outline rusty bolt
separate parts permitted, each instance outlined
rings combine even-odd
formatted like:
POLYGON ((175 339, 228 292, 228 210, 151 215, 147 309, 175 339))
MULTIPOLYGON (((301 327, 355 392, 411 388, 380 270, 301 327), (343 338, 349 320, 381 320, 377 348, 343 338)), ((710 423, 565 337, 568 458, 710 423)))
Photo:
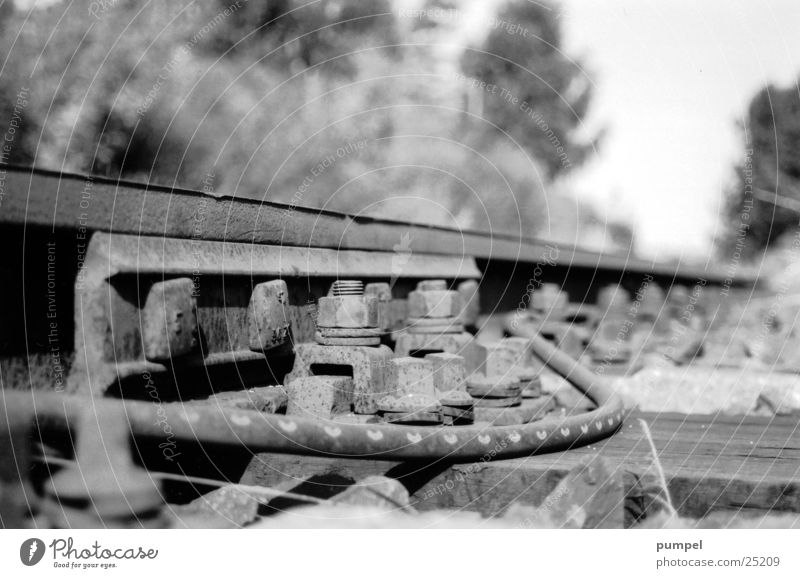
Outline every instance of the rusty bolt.
MULTIPOLYGON (((134 463, 131 454, 130 433, 126 416, 122 407, 104 407, 102 412, 98 412, 92 404, 88 404, 72 425, 76 431, 77 442, 75 452, 76 463, 53 476, 44 488, 51 514, 58 519, 66 517, 67 527, 79 526, 88 522, 91 527, 103 526, 111 522, 131 520, 148 512, 156 511, 163 503, 160 485, 143 469, 134 463), (91 519, 96 512, 101 521, 91 519), (79 511, 77 504, 83 504, 85 509, 79 511)), ((181 454, 171 451, 170 461, 181 454)))
POLYGON ((487 343, 479 343, 475 344, 475 349, 479 363, 479 367, 485 376, 492 377, 498 377, 511 376, 516 374, 515 369, 519 367, 519 353, 512 347, 502 342, 487 343))
POLYGON ((436 279, 434 280, 425 280, 418 282, 417 290, 422 291, 442 291, 447 290, 448 286, 445 280, 436 279))
POLYGON ((496 398, 515 398, 521 395, 522 391, 522 385, 520 380, 515 376, 487 376, 476 374, 468 377, 466 390, 471 396, 481 398, 485 397, 496 398))
POLYGON ((408 314, 410 318, 450 318, 459 316, 462 308, 461 298, 457 291, 448 290, 445 281, 440 280, 419 281, 416 290, 409 293, 408 298, 408 314))
POLYGON ((503 338, 500 343, 506 348, 513 353, 514 359, 513 366, 508 375, 518 377, 522 383, 524 397, 535 398, 541 396, 541 376, 544 366, 541 360, 532 353, 531 344, 531 339, 520 337, 503 338))
POLYGON ((516 373, 523 373, 527 374, 541 368, 541 362, 533 355, 531 347, 531 340, 523 337, 512 337, 501 339, 501 345, 513 353, 513 368, 516 373))
POLYGON ((389 331, 392 325, 391 310, 392 295, 390 283, 378 282, 376 283, 370 283, 366 285, 364 291, 365 295, 371 295, 377 297, 378 301, 378 326, 385 331, 389 331))
POLYGON ((467 280, 459 284, 457 289, 461 299, 462 309, 459 317, 462 323, 467 326, 473 326, 477 325, 479 314, 480 316, 480 306, 479 285, 477 281, 473 280, 467 280))
MULTIPOLYGON (((684 286, 675 284, 671 286, 667 293, 666 302, 666 308, 668 316, 674 319, 679 319, 687 310, 687 306, 692 298, 692 294, 688 288, 684 286)), ((694 310, 698 312, 702 312, 702 306, 697 301, 697 296, 695 296, 694 306, 694 310)))
POLYGON ((689 300, 690 300, 691 294, 688 288, 682 285, 675 284, 671 286, 667 294, 667 302, 671 307, 680 308, 684 307, 689 300))
POLYGON ((438 392, 457 390, 464 390, 466 375, 465 360, 463 356, 447 353, 432 353, 425 356, 425 360, 431 362, 433 375, 434 386, 438 392))
POLYGON ((364 294, 363 284, 359 281, 336 281, 332 286, 328 296, 319 299, 318 306, 317 326, 327 328, 378 328, 378 320, 379 303, 377 296, 364 294))
POLYGON ((569 303, 567 294, 559 288, 558 284, 546 283, 532 292, 530 304, 532 309, 541 314, 548 314, 553 318, 562 318, 566 316, 568 311, 569 303))
POLYGON ((269 282, 261 283, 255 286, 249 303, 248 310, 249 348, 254 351, 265 351, 284 344, 289 340, 290 324, 288 305, 288 290, 286 282, 282 280, 274 280, 269 282))
POLYGON ((154 283, 147 296, 142 315, 142 329, 144 352, 146 358, 151 361, 166 362, 173 358, 190 353, 198 345, 198 324, 196 314, 196 301, 193 294, 194 284, 190 278, 178 278, 154 283))
POLYGON ((370 283, 365 286, 364 293, 368 295, 373 295, 377 297, 380 302, 388 302, 392 300, 392 292, 389 283, 381 282, 377 282, 375 283, 370 283))
POLYGON ((398 396, 414 393, 426 395, 435 396, 435 391, 433 372, 433 362, 424 359, 409 357, 398 357, 390 360, 386 369, 387 391, 394 392, 398 396))
POLYGON ((637 295, 637 298, 640 302, 639 313, 644 315, 659 316, 666 301, 666 296, 665 291, 651 280, 644 283, 637 295))
POLYGON ((615 314, 625 312, 629 306, 631 301, 630 294, 620 286, 611 284, 603 288, 598 292, 597 305, 600 310, 603 314, 615 314))

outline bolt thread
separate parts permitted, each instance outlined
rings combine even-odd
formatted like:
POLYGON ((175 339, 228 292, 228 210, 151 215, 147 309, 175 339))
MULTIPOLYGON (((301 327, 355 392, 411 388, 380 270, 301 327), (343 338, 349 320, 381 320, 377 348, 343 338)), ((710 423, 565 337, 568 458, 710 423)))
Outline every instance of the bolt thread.
POLYGON ((364 287, 362 281, 352 280, 340 280, 334 282, 331 289, 332 296, 364 295, 364 287))

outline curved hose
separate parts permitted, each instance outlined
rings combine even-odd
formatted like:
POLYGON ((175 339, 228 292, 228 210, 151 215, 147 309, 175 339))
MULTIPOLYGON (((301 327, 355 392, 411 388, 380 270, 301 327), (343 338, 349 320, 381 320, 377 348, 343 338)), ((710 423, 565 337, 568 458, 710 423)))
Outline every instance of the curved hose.
POLYGON ((503 426, 480 425, 436 428, 377 424, 351 424, 206 406, 176 403, 155 404, 144 401, 120 401, 71 395, 5 392, 5 401, 26 406, 40 421, 50 419, 70 421, 87 404, 94 404, 101 412, 104 405, 122 403, 134 435, 163 439, 167 432, 179 440, 243 445, 255 452, 276 452, 370 459, 472 461, 514 457, 561 450, 594 442, 610 435, 620 427, 624 416, 621 401, 589 371, 543 338, 536 336, 531 339, 531 346, 534 353, 598 405, 597 409, 578 415, 552 417, 528 424, 503 426))

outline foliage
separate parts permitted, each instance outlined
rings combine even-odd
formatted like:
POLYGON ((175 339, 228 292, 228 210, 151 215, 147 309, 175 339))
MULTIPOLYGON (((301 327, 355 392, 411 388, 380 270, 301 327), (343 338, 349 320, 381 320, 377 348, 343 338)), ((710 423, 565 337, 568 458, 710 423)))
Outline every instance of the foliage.
POLYGON ((734 184, 729 188, 724 220, 724 232, 718 240, 718 245, 726 255, 739 254, 744 258, 753 258, 775 244, 783 235, 796 233, 799 220, 797 207, 800 207, 800 93, 795 85, 784 89, 768 86, 760 90, 750 102, 745 120, 741 128, 745 153, 735 172, 734 184))
POLYGON ((566 55, 562 50, 562 32, 554 5, 522 0, 506 3, 492 23, 492 29, 483 45, 467 51, 462 60, 462 67, 466 75, 484 82, 493 89, 484 91, 483 115, 488 122, 484 127, 490 138, 499 130, 507 133, 544 166, 548 177, 554 177, 583 162, 595 143, 580 137, 582 119, 587 114, 592 92, 588 77, 581 62, 566 55))
MULTIPOLYGON (((0 43, 0 126, 6 126, 18 88, 28 86, 30 99, 9 161, 59 170, 85 172, 200 189, 212 185, 218 193, 388 217, 530 235, 542 229, 549 177, 558 173, 551 144, 511 116, 505 121, 513 140, 496 131, 487 131, 485 121, 463 109, 466 84, 457 77, 457 67, 443 73, 443 60, 432 47, 449 31, 437 22, 408 27, 388 0, 367 3, 354 0, 331 0, 309 4, 294 0, 264 3, 227 0, 203 3, 181 0, 143 5, 132 0, 105 0, 101 2, 56 2, 47 7, 9 13, 11 3, 3 3, 0 43), (103 8, 92 15, 90 6, 103 8)), ((588 90, 576 90, 576 66, 548 44, 537 43, 528 55, 521 45, 513 48, 519 61, 551 83, 552 90, 510 68, 502 77, 525 97, 547 105, 547 115, 574 163, 582 156, 582 147, 568 137, 588 103, 588 90)), ((561 41, 552 13, 516 9, 503 17, 518 17, 555 45, 561 41)), ((493 31, 489 43, 506 42, 493 31)))

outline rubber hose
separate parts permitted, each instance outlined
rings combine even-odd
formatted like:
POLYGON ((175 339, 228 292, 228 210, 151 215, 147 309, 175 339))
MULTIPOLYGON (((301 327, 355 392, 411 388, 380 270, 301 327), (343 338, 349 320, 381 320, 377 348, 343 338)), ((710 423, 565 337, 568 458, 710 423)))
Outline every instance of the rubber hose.
MULTIPOLYGON (((622 423, 625 414, 620 400, 589 371, 541 337, 531 338, 531 350, 555 371, 563 376, 598 405, 596 409, 577 415, 553 416, 529 424, 504 426, 480 425, 449 427, 404 426, 385 424, 351 424, 194 404, 172 403, 155 404, 147 401, 121 401, 104 398, 89 398, 99 412, 107 404, 123 404, 133 435, 159 439, 169 435, 181 440, 244 446, 253 452, 271 452, 388 460, 437 460, 460 462, 508 458, 562 450, 593 443, 614 433, 622 423)), ((87 403, 87 397, 54 393, 4 392, 3 397, 7 407, 15 413, 26 411, 41 422, 55 420, 60 425, 69 424, 87 403)))

